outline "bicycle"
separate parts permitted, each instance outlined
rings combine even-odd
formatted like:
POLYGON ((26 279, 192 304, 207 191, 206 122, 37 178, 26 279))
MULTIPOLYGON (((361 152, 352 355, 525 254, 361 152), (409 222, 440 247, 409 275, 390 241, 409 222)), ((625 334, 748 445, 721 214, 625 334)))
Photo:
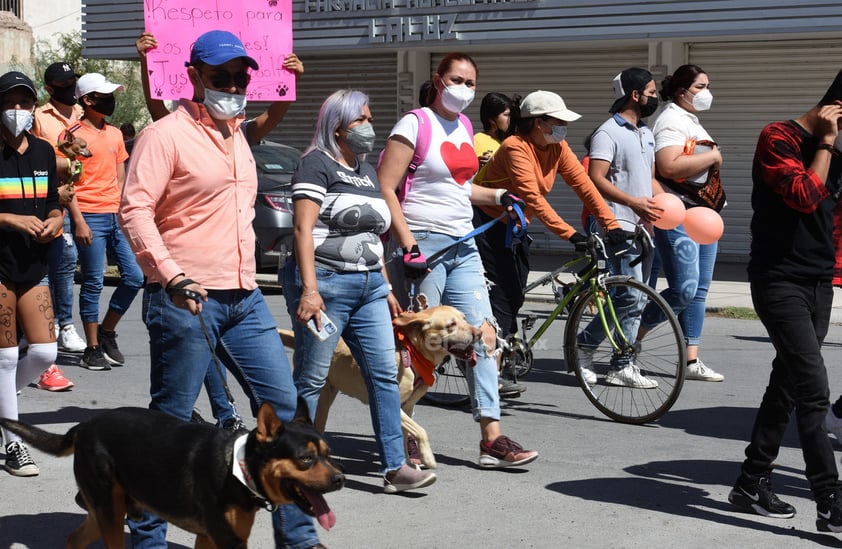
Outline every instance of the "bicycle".
MULTIPOLYGON (((569 371, 575 372, 580 386, 591 403, 601 412, 615 421, 638 424, 654 421, 666 413, 676 401, 683 386, 686 361, 686 349, 683 334, 676 317, 671 308, 656 290, 630 276, 610 275, 607 268, 605 244, 597 233, 589 237, 584 255, 575 258, 525 288, 525 293, 542 285, 551 284, 557 305, 528 339, 514 335, 509 337, 504 346, 503 366, 512 368, 517 378, 528 374, 534 363, 533 350, 556 320, 567 314, 564 330, 564 358, 569 371), (641 343, 635 342, 637 334, 624 334, 613 304, 613 297, 620 289, 631 289, 659 309, 665 320, 647 332, 641 343), (581 370, 580 349, 576 343, 578 334, 595 319, 599 322, 606 336, 594 350, 591 370, 597 374, 597 383, 588 385, 581 370), (642 376, 657 382, 657 387, 644 389, 608 383, 607 376, 618 363, 626 363, 631 360, 639 368, 642 376), (565 283, 558 278, 564 272, 573 276, 573 282, 565 283)), ((448 405, 464 404, 468 399, 466 382, 458 379, 462 372, 459 365, 449 361, 438 367, 436 381, 429 391, 427 400, 433 403, 448 405)), ((644 255, 652 248, 651 238, 641 226, 634 233, 634 242, 639 243, 644 255)), ((522 321, 523 335, 533 329, 536 321, 534 315, 528 315, 522 321)), ((632 251, 632 246, 617 255, 632 251)))

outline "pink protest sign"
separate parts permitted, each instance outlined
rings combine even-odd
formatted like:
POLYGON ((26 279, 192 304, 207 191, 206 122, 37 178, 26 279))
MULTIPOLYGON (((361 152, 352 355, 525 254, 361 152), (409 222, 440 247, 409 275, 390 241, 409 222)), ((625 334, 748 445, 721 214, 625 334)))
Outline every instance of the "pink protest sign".
POLYGON ((151 93, 154 99, 177 99, 192 96, 192 86, 187 77, 185 62, 189 61, 191 46, 200 35, 211 30, 226 30, 238 36, 243 43, 249 55, 257 61, 260 69, 252 72, 246 96, 253 101, 295 101, 295 74, 283 68, 283 60, 292 50, 292 11, 291 0, 240 0, 236 2, 217 0, 144 0, 145 29, 155 35, 159 47, 148 52, 147 58, 151 93))

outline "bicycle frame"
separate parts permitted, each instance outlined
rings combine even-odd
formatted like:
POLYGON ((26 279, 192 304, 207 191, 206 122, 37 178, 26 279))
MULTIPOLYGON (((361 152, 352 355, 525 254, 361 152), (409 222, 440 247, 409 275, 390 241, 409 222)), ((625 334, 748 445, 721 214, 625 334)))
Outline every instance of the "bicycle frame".
POLYGON ((598 235, 594 240, 590 255, 582 256, 575 258, 543 278, 524 288, 524 294, 548 281, 556 287, 555 278, 559 273, 572 271, 572 267, 583 261, 587 261, 587 265, 577 273, 573 273, 576 279, 554 309, 526 342, 529 348, 533 348, 538 341, 568 305, 574 303, 583 290, 594 296, 599 318, 606 335, 613 348, 618 352, 623 351, 632 346, 629 340, 620 328, 620 322, 613 307, 613 303, 602 282, 606 278, 610 276, 604 259, 594 257, 605 253, 605 247, 598 235), (623 347, 620 346, 611 333, 618 333, 622 339, 623 347), (609 321, 615 330, 609 329, 609 321), (608 313, 606 317, 606 308, 608 313))

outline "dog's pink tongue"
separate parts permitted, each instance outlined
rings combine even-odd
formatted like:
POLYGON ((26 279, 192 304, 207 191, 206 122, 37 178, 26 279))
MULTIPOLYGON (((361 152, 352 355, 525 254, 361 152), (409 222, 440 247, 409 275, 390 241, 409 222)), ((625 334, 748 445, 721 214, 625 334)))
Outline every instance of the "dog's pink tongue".
POLYGON ((334 513, 329 507, 324 497, 320 494, 307 491, 305 495, 313 509, 315 515, 319 523, 324 529, 329 531, 336 524, 336 518, 334 513))
POLYGON ((475 367, 477 363, 477 359, 476 350, 474 349, 471 354, 471 355, 467 361, 468 366, 471 367, 475 367))

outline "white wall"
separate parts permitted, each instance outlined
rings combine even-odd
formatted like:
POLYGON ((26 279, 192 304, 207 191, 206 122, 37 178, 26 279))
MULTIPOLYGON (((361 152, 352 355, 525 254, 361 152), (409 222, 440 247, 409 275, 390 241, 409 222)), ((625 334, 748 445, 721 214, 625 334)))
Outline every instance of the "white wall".
POLYGON ((29 24, 32 29, 35 41, 46 41, 56 46, 56 36, 81 30, 81 12, 82 0, 24 0, 23 11, 24 21, 29 24))

